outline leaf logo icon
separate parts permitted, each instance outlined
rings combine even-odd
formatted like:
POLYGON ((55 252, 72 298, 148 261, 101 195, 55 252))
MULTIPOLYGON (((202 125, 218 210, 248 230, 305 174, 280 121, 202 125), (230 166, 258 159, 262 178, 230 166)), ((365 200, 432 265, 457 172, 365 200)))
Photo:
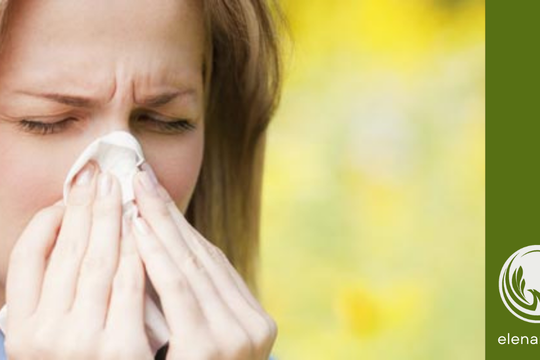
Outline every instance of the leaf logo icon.
POLYGON ((505 263, 501 271, 499 279, 499 291, 503 302, 509 311, 517 317, 525 321, 533 323, 540 323, 540 292, 535 288, 540 286, 540 277, 537 278, 536 274, 540 274, 540 246, 536 245, 532 245, 521 249, 512 254, 505 263))

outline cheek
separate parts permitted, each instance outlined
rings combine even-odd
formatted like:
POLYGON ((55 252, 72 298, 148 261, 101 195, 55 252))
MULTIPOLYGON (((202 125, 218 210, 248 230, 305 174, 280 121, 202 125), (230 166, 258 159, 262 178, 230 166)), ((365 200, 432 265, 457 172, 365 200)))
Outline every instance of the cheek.
POLYGON ((184 141, 170 142, 167 147, 167 142, 163 142, 152 146, 148 146, 144 149, 146 158, 148 162, 152 167, 161 184, 163 185, 183 213, 186 210, 197 182, 203 158, 203 148, 204 144, 201 136, 198 136, 183 142, 184 141))
POLYGON ((54 154, 43 153, 43 148, 37 144, 21 140, 20 136, 15 137, 5 133, 0 135, 0 168, 3 176, 0 176, 0 206, 2 218, 10 218, 16 222, 29 220, 32 215, 40 209, 53 203, 61 198, 61 194, 64 168, 61 166, 63 162, 54 154))
MULTIPOLYGON (((35 213, 39 210, 54 203, 62 198, 62 186, 68 170, 80 152, 84 148, 84 144, 69 144, 70 151, 66 151, 66 146, 55 145, 51 146, 35 140, 26 140, 18 134, 13 134, 8 131, 0 131, 0 203, 0 236, 4 238, 16 237, 35 213), (5 233, 9 228, 10 234, 5 233)), ((183 212, 186 209, 198 179, 203 153, 203 136, 197 135, 184 140, 151 141, 146 144, 141 140, 148 161, 154 169, 160 181, 168 191, 183 212)))
POLYGON ((39 145, 9 131, 0 131, 0 167, 1 171, 0 182, 0 284, 6 275, 9 254, 16 241, 34 214, 39 210, 61 199, 62 193, 63 174, 68 170, 62 166, 63 161, 56 156, 61 155, 45 151, 43 145, 39 145))

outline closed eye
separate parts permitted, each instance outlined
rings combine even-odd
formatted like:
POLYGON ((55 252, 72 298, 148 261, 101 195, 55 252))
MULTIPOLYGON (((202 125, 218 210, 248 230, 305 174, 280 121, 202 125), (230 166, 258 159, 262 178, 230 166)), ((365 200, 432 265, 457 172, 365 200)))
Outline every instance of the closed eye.
MULTIPOLYGON (((180 133, 194 129, 197 127, 191 121, 183 119, 174 119, 173 121, 155 116, 146 114, 140 114, 135 119, 137 123, 147 124, 149 127, 157 129, 159 131, 171 134, 180 133)), ((55 134, 63 131, 71 124, 69 123, 80 121, 76 118, 70 117, 54 123, 47 123, 39 121, 27 119, 21 120, 19 123, 20 128, 24 131, 40 135, 46 135, 55 134)))
POLYGON ((61 131, 68 126, 70 122, 78 120, 74 118, 67 118, 55 123, 45 123, 37 121, 29 120, 23 120, 19 122, 19 126, 20 126, 22 130, 32 133, 36 133, 40 135, 47 135, 56 133, 61 131))
POLYGON ((175 132, 191 130, 195 129, 196 127, 193 123, 187 120, 183 119, 176 119, 172 121, 159 118, 155 116, 146 114, 142 114, 137 117, 138 122, 148 123, 152 126, 156 126, 160 130, 167 132, 175 132))

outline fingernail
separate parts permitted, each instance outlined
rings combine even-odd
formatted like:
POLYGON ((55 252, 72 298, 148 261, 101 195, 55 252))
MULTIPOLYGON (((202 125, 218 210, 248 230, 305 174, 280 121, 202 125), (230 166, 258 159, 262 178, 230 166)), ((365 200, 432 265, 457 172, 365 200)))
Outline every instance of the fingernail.
POLYGON ((101 198, 105 197, 110 194, 112 186, 112 182, 111 175, 107 173, 103 173, 99 175, 98 186, 98 197, 101 198))
POLYGON ((150 234, 150 229, 147 224, 145 220, 139 217, 136 217, 134 221, 136 230, 141 233, 141 234, 146 235, 150 234))
POLYGON ((156 184, 152 181, 150 177, 146 171, 142 171, 141 173, 140 171, 139 179, 143 188, 149 193, 153 195, 157 195, 157 191, 156 184))
POLYGON ((75 184, 79 186, 84 186, 89 185, 93 177, 95 171, 95 167, 92 163, 88 163, 79 173, 76 178, 75 184))

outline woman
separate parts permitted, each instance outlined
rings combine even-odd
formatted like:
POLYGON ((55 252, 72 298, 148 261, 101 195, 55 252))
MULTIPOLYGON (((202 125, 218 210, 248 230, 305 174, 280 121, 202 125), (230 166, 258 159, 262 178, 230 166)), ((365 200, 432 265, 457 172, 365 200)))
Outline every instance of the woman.
POLYGON ((7 302, 9 312, 5 343, 8 359, 153 359, 144 331, 142 313, 145 271, 157 291, 171 334, 169 345, 156 358, 179 359, 267 359, 276 337, 276 325, 252 295, 257 244, 263 150, 266 129, 278 99, 280 75, 275 27, 265 0, 0 0, 0 186, 0 306, 7 302), (134 182, 140 217, 132 223, 121 224, 119 182, 89 162, 73 183, 66 206, 62 205, 62 180, 78 154, 95 138, 115 130, 127 130, 141 142, 148 163, 134 182))

